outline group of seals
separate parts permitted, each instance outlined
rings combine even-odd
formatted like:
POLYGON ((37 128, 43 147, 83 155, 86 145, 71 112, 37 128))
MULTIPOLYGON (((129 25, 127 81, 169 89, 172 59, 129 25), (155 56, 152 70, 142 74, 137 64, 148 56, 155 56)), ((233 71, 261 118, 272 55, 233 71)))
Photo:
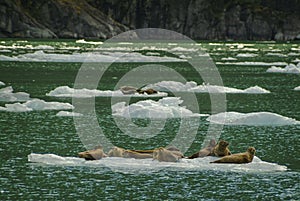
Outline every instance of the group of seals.
MULTIPOLYGON (((140 159, 153 158, 153 160, 157 160, 160 162, 178 162, 182 158, 184 158, 184 156, 180 150, 175 147, 161 147, 151 150, 128 150, 118 147, 114 147, 109 151, 107 155, 104 152, 102 146, 98 146, 94 149, 78 153, 78 156, 87 160, 98 160, 104 157, 116 157, 131 158, 140 159)), ((202 157, 211 156, 222 157, 218 160, 209 163, 250 163, 253 159, 256 151, 254 147, 249 147, 246 153, 242 153, 232 154, 228 148, 229 144, 227 141, 221 140, 216 144, 216 140, 212 139, 209 144, 206 148, 202 149, 186 158, 191 159, 202 157)))
POLYGON ((131 94, 140 93, 138 94, 143 94, 145 93, 149 95, 152 94, 156 94, 159 92, 151 88, 147 89, 143 89, 145 90, 141 89, 146 86, 143 86, 139 88, 134 87, 130 86, 122 86, 120 89, 122 93, 126 95, 131 94))

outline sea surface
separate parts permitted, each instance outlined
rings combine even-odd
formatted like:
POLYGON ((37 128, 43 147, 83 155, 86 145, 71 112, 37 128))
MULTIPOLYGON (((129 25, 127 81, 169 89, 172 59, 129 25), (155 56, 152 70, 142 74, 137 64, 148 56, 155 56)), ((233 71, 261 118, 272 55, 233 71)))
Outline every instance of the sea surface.
MULTIPOLYGON (((296 42, 276 42, 272 41, 252 42, 208 42, 199 41, 193 45, 185 44, 183 48, 179 43, 173 42, 166 45, 172 50, 162 48, 161 44, 150 44, 115 43, 106 45, 98 41, 52 40, 15 40, 0 40, 0 81, 4 83, 0 87, 0 152, 0 200, 300 200, 300 123, 300 90, 293 90, 300 85, 300 73, 272 73, 266 71, 272 66, 284 68, 287 64, 300 64, 300 44, 296 42), (225 86, 237 89, 243 89, 258 86, 270 92, 261 94, 226 93, 226 111, 244 113, 259 112, 258 119, 263 125, 253 125, 253 119, 238 125, 224 125, 219 137, 230 142, 230 150, 234 153, 245 152, 250 145, 256 148, 256 156, 261 160, 278 168, 262 169, 251 165, 251 171, 241 165, 237 172, 235 168, 216 168, 212 165, 205 168, 189 168, 183 165, 174 167, 157 165, 153 168, 146 168, 141 161, 133 161, 134 169, 127 162, 125 167, 116 167, 115 163, 105 165, 74 163, 59 163, 52 161, 33 162, 27 158, 32 154, 54 154, 65 159, 69 157, 77 157, 78 152, 85 151, 86 147, 79 136, 73 118, 69 116, 56 116, 59 111, 73 111, 68 109, 51 108, 47 110, 34 109, 30 111, 21 112, 15 108, 7 112, 5 105, 23 101, 1 98, 1 89, 11 86, 14 92, 25 92, 34 98, 49 102, 72 103, 72 97, 58 97, 45 95, 57 87, 66 86, 73 88, 76 78, 81 67, 103 62, 109 64, 97 86, 97 90, 115 90, 119 80, 128 72, 140 66, 151 65, 165 66, 179 73, 188 81, 195 81, 199 86, 205 81, 186 60, 190 53, 198 50, 209 55, 215 64, 225 86), (299 123, 278 125, 267 117, 261 116, 259 111, 279 115, 281 119, 290 118, 299 123), (121 60, 113 60, 121 56, 121 60)), ((98 122, 104 134, 114 145, 130 149, 150 149, 168 145, 178 131, 181 123, 180 118, 171 118, 167 120, 163 129, 158 135, 150 138, 142 139, 124 134, 115 122, 111 109, 112 103, 111 96, 91 98, 95 101, 95 111, 98 122)), ((210 124, 206 116, 196 117, 199 123, 193 144, 187 144, 186 157, 200 149, 210 124)), ((211 96, 207 93, 195 93, 200 113, 212 115, 211 96)), ((145 100, 159 101, 161 97, 145 97, 130 98, 130 104, 145 100)), ((147 127, 149 119, 138 118, 133 120, 136 126, 147 127)), ((164 81, 173 81, 172 73, 164 81)), ((168 91, 170 97, 179 95, 168 91)), ((86 97, 82 99, 87 102, 92 100, 86 97)), ((182 96, 192 92, 184 91, 182 96)), ((85 135, 96 130, 92 128, 85 135)), ((190 131, 186 129, 187 137, 190 131)))

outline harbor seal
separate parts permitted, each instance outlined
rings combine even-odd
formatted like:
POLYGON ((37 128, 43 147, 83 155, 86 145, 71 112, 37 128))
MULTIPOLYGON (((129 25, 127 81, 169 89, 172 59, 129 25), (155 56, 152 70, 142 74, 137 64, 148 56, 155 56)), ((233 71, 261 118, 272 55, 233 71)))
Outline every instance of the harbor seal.
MULTIPOLYGON (((168 146, 170 147, 165 147, 165 149, 170 151, 174 154, 180 157, 180 158, 184 158, 184 156, 182 152, 180 151, 181 150, 173 146, 168 146)), ((155 149, 151 150, 129 150, 131 151, 140 153, 145 154, 149 154, 153 155, 153 154, 155 150, 155 149)))
POLYGON ((107 155, 105 154, 101 145, 100 145, 96 147, 92 150, 88 150, 83 152, 79 152, 78 155, 81 158, 83 158, 87 160, 98 160, 104 157, 107 157, 107 155))
POLYGON ((126 158, 131 158, 140 159, 153 158, 153 155, 148 153, 141 153, 129 150, 125 150, 123 153, 123 157, 126 158))
POLYGON ((248 163, 252 162, 253 159, 256 151, 254 147, 249 147, 247 151, 243 153, 239 153, 226 156, 223 157, 218 160, 210 162, 211 163, 238 163, 236 164, 248 163))
POLYGON ((108 156, 111 157, 123 157, 123 156, 125 149, 118 147, 114 147, 108 152, 108 156))
POLYGON ((149 88, 150 89, 141 90, 143 89, 137 89, 136 91, 140 94, 144 94, 145 93, 149 95, 153 94, 157 94, 159 92, 153 89, 149 88))
POLYGON ((210 144, 206 147, 197 152, 192 155, 188 157, 188 159, 192 159, 196 158, 209 156, 212 155, 212 152, 214 148, 216 145, 216 141, 213 139, 211 139, 210 142, 210 144))
POLYGON ((173 153, 173 151, 168 150, 162 147, 155 149, 153 153, 153 160, 158 160, 160 162, 178 162, 181 157, 173 153))
POLYGON ((220 140, 218 144, 213 148, 211 155, 214 156, 222 157, 224 156, 231 155, 231 151, 230 153, 228 146, 229 146, 229 143, 227 141, 221 140, 220 140))

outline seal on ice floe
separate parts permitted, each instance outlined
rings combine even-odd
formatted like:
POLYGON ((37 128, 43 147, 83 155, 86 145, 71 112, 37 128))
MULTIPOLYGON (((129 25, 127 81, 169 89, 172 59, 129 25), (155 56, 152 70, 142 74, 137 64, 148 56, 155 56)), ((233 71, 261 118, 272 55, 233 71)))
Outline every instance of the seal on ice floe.
POLYGON ((206 147, 195 153, 188 157, 188 159, 192 159, 202 157, 211 156, 212 154, 212 152, 216 145, 216 141, 213 139, 211 139, 210 142, 210 144, 206 147))
POLYGON ((256 151, 254 147, 249 147, 247 151, 243 153, 239 153, 226 156, 223 157, 218 160, 210 162, 211 163, 235 163, 239 164, 244 163, 248 163, 252 162, 253 159, 256 151))
POLYGON ((222 140, 220 140, 217 145, 213 148, 211 155, 212 156, 216 156, 221 157, 229 155, 231 155, 231 152, 230 152, 228 147, 229 145, 230 144, 226 141, 222 140))
POLYGON ((98 160, 104 157, 107 157, 107 155, 105 154, 101 145, 100 145, 96 147, 92 150, 88 150, 83 152, 79 152, 78 155, 81 158, 83 158, 87 160, 98 160))
POLYGON ((166 149, 162 147, 158 148, 156 148, 153 153, 153 159, 156 160, 160 161, 161 162, 178 162, 180 158, 182 158, 181 156, 177 154, 172 151, 166 149))

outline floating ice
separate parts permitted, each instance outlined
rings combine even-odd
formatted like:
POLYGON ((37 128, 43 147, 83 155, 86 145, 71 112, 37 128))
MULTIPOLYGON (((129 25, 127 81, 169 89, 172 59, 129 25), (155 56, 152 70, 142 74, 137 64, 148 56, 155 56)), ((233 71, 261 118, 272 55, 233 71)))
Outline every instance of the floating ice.
POLYGON ((47 45, 39 45, 34 47, 31 49, 45 50, 54 50, 55 48, 51 46, 47 45))
POLYGON ((5 83, 1 81, 0 82, 0 86, 5 86, 5 83))
POLYGON ((262 172, 269 172, 286 171, 288 167, 274 163, 271 163, 263 161, 255 156, 252 162, 247 164, 213 164, 209 162, 216 160, 216 157, 208 157, 192 159, 181 159, 178 163, 166 162, 161 162, 155 161, 151 159, 140 159, 126 158, 112 157, 102 158, 101 160, 87 161, 83 158, 71 157, 64 157, 53 154, 41 154, 31 153, 28 157, 28 162, 35 163, 50 165, 73 166, 81 166, 97 168, 101 168, 105 167, 110 168, 114 171, 121 171, 139 173, 147 172, 152 171, 161 171, 161 169, 165 169, 171 171, 203 171, 210 170, 226 172, 253 172, 257 173, 262 172))
POLYGON ((104 43, 100 41, 94 42, 96 41, 85 41, 85 39, 80 39, 75 41, 77 42, 76 43, 87 44, 100 45, 104 43))
POLYGON ((54 102, 47 102, 43 100, 37 99, 31 99, 33 100, 28 100, 28 101, 22 104, 20 103, 9 104, 5 104, 5 107, 1 107, 0 110, 10 112, 24 112, 36 110, 66 110, 75 109, 73 108, 75 107, 68 103, 54 102))
POLYGON ((0 89, 0 102, 24 102, 30 99, 30 95, 28 93, 22 92, 13 93, 13 88, 10 86, 0 89))
POLYGON ((166 97, 157 101, 149 100, 140 101, 136 103, 134 103, 126 107, 125 102, 123 102, 117 103, 112 106, 112 112, 114 116, 119 116, 127 118, 154 118, 158 119, 163 118, 163 119, 167 118, 190 117, 195 117, 204 116, 197 113, 194 113, 184 107, 180 106, 180 104, 184 101, 177 97, 166 97))
POLYGON ((294 90, 299 91, 300 91, 300 86, 296 87, 295 86, 294 90))
POLYGON ((226 58, 221 58, 222 61, 234 61, 238 59, 232 57, 228 57, 226 58))
POLYGON ((271 126, 291 125, 300 124, 300 121, 291 118, 285 117, 275 113, 265 112, 240 113, 238 112, 225 112, 223 113, 215 114, 208 117, 207 120, 208 121, 212 123, 230 125, 241 125, 258 126, 273 125, 271 126))
POLYGON ((266 72, 275 73, 283 73, 296 74, 300 74, 300 63, 298 63, 297 66, 294 64, 289 64, 284 67, 284 68, 273 66, 269 68, 268 68, 266 72))
POLYGON ((186 60, 173 57, 161 56, 163 57, 157 56, 147 56, 137 52, 126 52, 128 53, 120 52, 106 52, 102 53, 98 52, 88 52, 68 54, 46 53, 41 50, 32 53, 28 53, 10 57, 8 56, 0 55, 0 60, 9 61, 20 61, 43 62, 181 62, 186 60))
POLYGON ((283 66, 288 64, 285 62, 269 62, 271 63, 265 62, 256 62, 246 61, 244 62, 216 62, 217 65, 235 65, 246 66, 244 65, 249 66, 271 66, 276 65, 283 66))
POLYGON ((87 89, 85 88, 81 89, 77 89, 71 88, 67 86, 60 86, 46 94, 47 96, 62 97, 80 97, 84 98, 93 97, 112 97, 110 96, 119 97, 145 97, 160 97, 167 96, 168 94, 163 92, 159 92, 155 94, 145 94, 147 93, 141 94, 137 93, 133 94, 124 94, 119 90, 114 91, 108 90, 103 90, 105 91, 94 89, 87 89))
MULTIPOLYGON (((287 57, 288 56, 281 53, 274 53, 270 52, 264 55, 269 56, 283 57, 287 57)), ((291 56, 291 55, 290 54, 290 56, 291 56)))
POLYGON ((250 53, 240 53, 235 56, 237 57, 254 57, 258 56, 258 54, 250 53))
POLYGON ((196 82, 192 81, 187 82, 184 84, 180 82, 172 81, 162 81, 157 83, 148 85, 147 86, 146 88, 152 88, 159 91, 164 91, 181 92, 185 92, 206 93, 249 93, 256 94, 269 93, 271 92, 258 86, 250 87, 244 90, 233 88, 221 86, 205 84, 199 85, 198 86, 196 82))
POLYGON ((56 116, 65 117, 70 117, 79 116, 83 116, 83 114, 74 112, 62 111, 61 111, 57 113, 56 116))

